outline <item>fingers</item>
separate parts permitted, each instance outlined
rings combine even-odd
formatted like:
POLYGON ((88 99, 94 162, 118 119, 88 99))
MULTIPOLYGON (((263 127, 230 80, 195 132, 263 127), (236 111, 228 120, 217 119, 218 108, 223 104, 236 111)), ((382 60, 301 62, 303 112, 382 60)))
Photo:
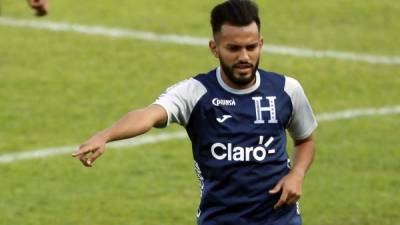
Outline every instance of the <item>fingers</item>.
POLYGON ((93 163, 97 158, 103 154, 104 150, 104 146, 102 147, 93 147, 85 144, 80 146, 79 150, 73 153, 72 154, 73 157, 78 157, 84 166, 88 167, 92 167, 93 163))
POLYGON ((279 192, 280 192, 281 188, 282 190, 283 180, 280 180, 276 186, 268 192, 271 194, 275 194, 279 192))
POLYGON ((282 206, 286 203, 288 193, 286 192, 288 191, 283 191, 281 196, 277 203, 274 205, 274 209, 276 209, 282 206))
POLYGON ((292 195, 289 199, 288 197, 286 204, 291 205, 291 204, 295 204, 300 198, 300 196, 298 195, 292 195))
POLYGON ((276 194, 282 191, 280 198, 276 204, 274 205, 274 209, 281 207, 286 204, 293 204, 297 202, 300 198, 301 194, 301 188, 296 188, 292 185, 290 183, 288 179, 283 178, 283 179, 279 181, 277 185, 272 189, 268 192, 271 194, 276 194))
POLYGON ((34 8, 35 7, 39 6, 40 4, 41 3, 37 0, 28 0, 29 5, 34 8))
MULTIPOLYGON (((287 196, 287 192, 285 191, 283 191, 279 200, 274 206, 274 209, 276 209, 280 207, 284 204, 285 204, 287 196)), ((283 179, 278 182, 278 183, 274 188, 269 191, 270 194, 276 194, 280 192, 282 188, 284 183, 284 179, 283 179)))
POLYGON ((81 156, 96 150, 96 148, 94 148, 88 145, 84 144, 80 146, 78 151, 77 151, 73 153, 72 154, 73 157, 81 156))
POLYGON ((48 3, 48 1, 46 0, 28 0, 30 6, 34 8, 40 8, 47 9, 48 3))
POLYGON ((38 8, 36 15, 39 16, 43 16, 47 14, 48 12, 48 1, 46 0, 40 0, 41 4, 41 6, 39 10, 38 8))
POLYGON ((103 152, 104 152, 102 148, 100 148, 100 149, 96 151, 91 155, 90 156, 87 161, 86 161, 88 165, 92 166, 93 162, 100 156, 101 156, 103 152))
POLYGON ((289 205, 294 204, 300 199, 300 195, 292 192, 287 192, 289 191, 284 190, 278 202, 274 205, 274 209, 277 209, 281 207, 286 204, 289 205))
POLYGON ((40 5, 36 7, 33 8, 36 10, 36 16, 43 16, 47 15, 48 11, 47 9, 47 5, 40 5))
POLYGON ((88 167, 92 167, 92 166, 88 161, 88 159, 86 155, 81 155, 79 158, 79 159, 82 163, 84 166, 88 167))
POLYGON ((38 8, 40 9, 36 9, 36 16, 45 16, 47 14, 47 10, 43 8, 38 8))
POLYGON ((28 0, 29 4, 32 8, 36 10, 36 15, 39 16, 43 16, 47 14, 48 10, 48 1, 46 0, 28 0))
POLYGON ((92 154, 92 153, 96 152, 96 150, 95 148, 91 148, 87 146, 81 146, 79 150, 71 155, 74 157, 79 157, 79 159, 82 163, 84 166, 88 167, 92 167, 91 162, 90 163, 89 158, 92 154))

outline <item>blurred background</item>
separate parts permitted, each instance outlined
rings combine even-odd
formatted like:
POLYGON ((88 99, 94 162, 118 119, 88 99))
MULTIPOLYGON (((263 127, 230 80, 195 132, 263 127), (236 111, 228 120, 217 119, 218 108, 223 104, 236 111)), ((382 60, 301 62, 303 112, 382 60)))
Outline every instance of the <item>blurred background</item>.
MULTIPOLYGON (((200 193, 194 170, 190 143, 184 136, 183 128, 173 125, 166 129, 152 131, 143 139, 134 139, 132 143, 112 147, 88 170, 68 154, 95 132, 108 126, 130 110, 151 104, 167 87, 181 80, 215 68, 218 64, 207 48, 207 41, 211 36, 209 13, 214 5, 223 1, 165 1, 159 0, 137 1, 84 1, 50 0, 48 16, 37 18, 24 0, 1 0, 0 33, 0 225, 22 224, 26 225, 81 224, 128 224, 137 225, 164 224, 179 225, 194 224, 200 193)), ((301 206, 304 224, 311 225, 400 225, 400 179, 400 141, 397 136, 400 125, 400 1, 378 0, 306 0, 259 1, 263 34, 266 44, 259 67, 295 77, 301 82, 320 122, 316 135, 317 145, 317 156, 305 180, 301 206)))

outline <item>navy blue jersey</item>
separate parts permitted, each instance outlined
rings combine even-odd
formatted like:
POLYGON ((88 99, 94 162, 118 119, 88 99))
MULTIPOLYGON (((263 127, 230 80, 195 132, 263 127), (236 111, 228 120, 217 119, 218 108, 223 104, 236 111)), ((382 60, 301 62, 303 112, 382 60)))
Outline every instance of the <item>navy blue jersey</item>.
POLYGON ((223 82, 219 67, 217 69, 181 82, 173 86, 160 96, 155 103, 164 107, 168 114, 168 123, 175 122, 184 126, 192 143, 192 149, 195 162, 195 169, 200 182, 201 190, 201 199, 198 214, 198 224, 203 225, 223 224, 248 225, 270 224, 280 214, 294 209, 288 205, 278 211, 273 209, 273 205, 278 201, 280 194, 271 195, 267 192, 274 187, 290 170, 289 159, 286 149, 286 129, 294 140, 300 140, 309 137, 316 127, 317 123, 309 103, 300 84, 293 78, 262 70, 258 70, 256 74, 256 82, 251 88, 238 90, 230 88, 223 82))

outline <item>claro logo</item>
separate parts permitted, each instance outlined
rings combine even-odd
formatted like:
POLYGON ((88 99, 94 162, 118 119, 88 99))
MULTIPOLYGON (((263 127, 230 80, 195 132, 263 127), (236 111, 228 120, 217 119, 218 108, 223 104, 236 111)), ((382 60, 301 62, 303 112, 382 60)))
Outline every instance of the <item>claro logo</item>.
POLYGON ((235 106, 236 104, 234 99, 226 100, 228 99, 221 99, 215 98, 212 100, 212 104, 216 106, 235 106))
POLYGON ((211 153, 214 158, 218 160, 239 161, 250 161, 254 160, 259 161, 263 161, 268 155, 275 154, 275 149, 266 149, 270 146, 274 139, 273 137, 270 137, 268 141, 263 145, 262 145, 264 138, 263 136, 260 136, 259 143, 260 146, 254 147, 247 147, 235 146, 231 143, 224 144, 222 143, 214 143, 211 147, 211 153))

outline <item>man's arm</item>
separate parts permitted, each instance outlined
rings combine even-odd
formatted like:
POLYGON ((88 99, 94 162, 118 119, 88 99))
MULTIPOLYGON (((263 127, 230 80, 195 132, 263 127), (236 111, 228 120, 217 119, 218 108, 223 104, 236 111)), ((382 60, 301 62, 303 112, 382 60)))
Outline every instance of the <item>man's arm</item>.
POLYGON ((47 14, 48 12, 48 0, 28 0, 28 4, 35 10, 36 10, 36 15, 39 16, 43 16, 47 14))
POLYGON ((285 204, 293 204, 297 202, 300 198, 302 193, 302 186, 306 172, 312 163, 315 153, 315 145, 313 137, 309 136, 308 138, 301 140, 295 140, 294 159, 294 165, 289 174, 282 178, 278 183, 273 189, 268 192, 271 194, 276 194, 283 190, 279 201, 275 204, 274 208, 278 208, 285 204))
POLYGON ((155 126, 161 126, 166 124, 168 117, 167 113, 164 108, 158 105, 150 105, 148 107, 130 112, 128 113, 118 121, 110 127, 104 130, 99 132, 92 137, 79 147, 79 150, 72 154, 73 157, 78 157, 85 167, 91 167, 94 161, 100 156, 104 153, 106 143, 112 141, 130 138, 145 133, 155 126))

